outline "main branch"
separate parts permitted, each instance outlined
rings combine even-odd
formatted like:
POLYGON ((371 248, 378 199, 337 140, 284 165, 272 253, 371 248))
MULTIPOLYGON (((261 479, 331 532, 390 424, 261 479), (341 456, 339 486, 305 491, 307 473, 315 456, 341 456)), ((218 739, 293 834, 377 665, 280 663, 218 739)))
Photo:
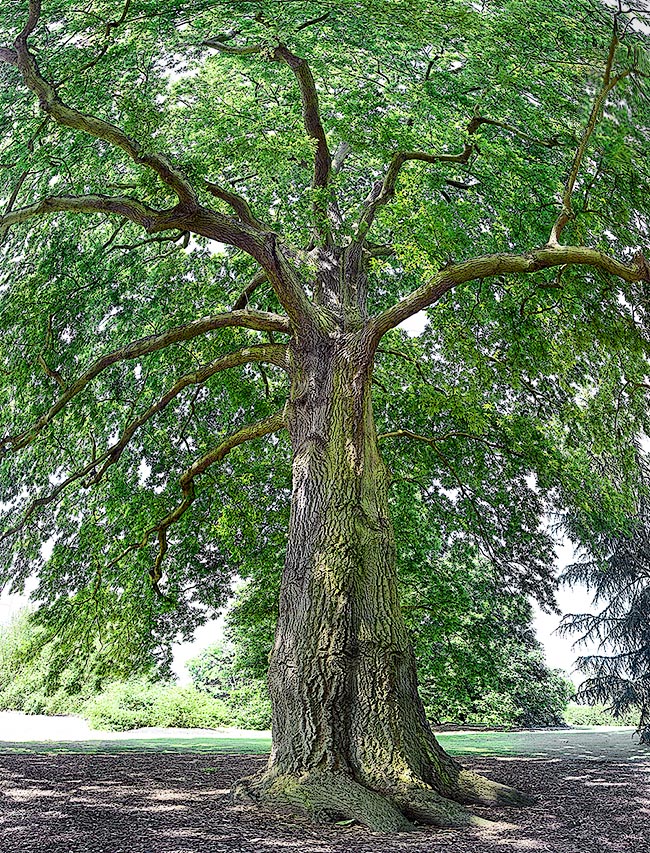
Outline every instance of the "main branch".
POLYGON ((369 325, 370 340, 375 346, 384 334, 414 314, 437 302, 441 297, 458 285, 472 280, 513 273, 526 274, 549 268, 567 265, 582 265, 602 270, 629 282, 645 280, 650 282, 650 272, 643 256, 638 254, 633 264, 625 264, 595 249, 573 246, 546 246, 524 254, 495 254, 477 257, 442 269, 424 284, 400 301, 372 319, 369 325))
POLYGON ((125 196, 117 196, 113 197, 96 194, 83 196, 49 196, 29 205, 6 212, 0 219, 0 236, 11 226, 25 222, 31 219, 61 212, 86 213, 102 213, 117 214, 136 223, 149 232, 156 229, 163 213, 131 197, 125 196))
MULTIPOLYGON (((322 239, 326 241, 330 241, 330 230, 327 200, 317 191, 325 190, 328 186, 332 169, 332 159, 321 118, 318 95, 314 78, 307 61, 294 53, 285 45, 281 43, 270 54, 271 59, 285 63, 292 71, 297 81, 301 99, 303 122, 307 135, 315 144, 312 188, 315 192, 313 206, 316 229, 322 239)), ((264 46, 260 44, 241 47, 230 46, 217 38, 205 39, 203 44, 226 54, 241 56, 263 54, 264 46)))
POLYGON ((14 43, 14 50, 0 48, 0 60, 16 65, 21 73, 25 85, 37 95, 41 109, 59 124, 88 134, 124 151, 134 162, 150 168, 176 195, 182 204, 192 207, 197 204, 196 192, 182 172, 171 165, 167 158, 160 154, 147 152, 139 143, 115 125, 71 108, 60 99, 54 87, 41 75, 37 62, 29 50, 27 41, 37 26, 41 11, 41 0, 30 0, 28 21, 14 43))

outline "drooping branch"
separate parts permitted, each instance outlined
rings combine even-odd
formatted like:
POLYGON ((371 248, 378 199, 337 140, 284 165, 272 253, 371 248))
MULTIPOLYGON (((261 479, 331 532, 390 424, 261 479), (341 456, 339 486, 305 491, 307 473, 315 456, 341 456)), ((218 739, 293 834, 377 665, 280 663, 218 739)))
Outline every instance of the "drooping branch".
POLYGON ((140 541, 129 546, 113 561, 114 565, 129 554, 146 546, 153 535, 157 535, 159 548, 154 565, 150 572, 154 589, 159 592, 158 585, 162 577, 162 564, 168 549, 167 530, 185 514, 194 501, 196 496, 194 480, 201 475, 211 466, 222 461, 229 452, 237 446, 283 429, 286 425, 284 410, 280 410, 269 417, 252 425, 248 425, 229 436, 216 447, 197 460, 184 472, 179 481, 183 498, 180 504, 159 522, 146 530, 140 541))
POLYGON ((119 438, 102 453, 97 456, 93 447, 93 458, 87 463, 61 482, 46 495, 35 499, 28 505, 19 522, 0 536, 0 543, 22 531, 30 519, 38 509, 51 504, 73 484, 87 477, 86 488, 95 485, 101 481, 109 468, 117 463, 137 432, 157 414, 161 412, 188 387, 203 384, 210 378, 219 372, 245 364, 265 362, 274 364, 287 371, 288 367, 286 345, 271 344, 247 347, 225 355, 183 376, 159 399, 125 427, 119 438))
POLYGON ((601 87, 594 100, 590 114, 572 163, 564 188, 562 199, 562 210, 554 223, 547 243, 552 246, 557 246, 564 228, 575 216, 572 205, 572 195, 590 139, 597 125, 608 96, 618 83, 632 73, 633 68, 629 68, 617 75, 613 75, 613 67, 617 48, 620 42, 617 26, 617 17, 614 21, 614 33, 611 40, 601 87))
POLYGON ((433 447, 447 440, 455 438, 465 438, 479 442, 492 449, 507 453, 513 456, 521 456, 521 454, 497 442, 492 441, 484 436, 471 433, 461 430, 451 430, 440 435, 424 436, 407 429, 400 429, 378 435, 378 440, 383 440, 393 438, 406 438, 424 443, 433 447))
POLYGON ((10 450, 16 450, 29 445, 40 432, 47 427, 72 399, 82 392, 92 380, 109 367, 117 362, 135 359, 160 350, 170 345, 189 340, 219 328, 236 327, 268 331, 290 332, 287 319, 279 315, 255 311, 233 311, 227 313, 206 317, 155 335, 147 336, 109 353, 96 360, 84 373, 71 383, 51 407, 27 429, 20 433, 0 439, 0 460, 10 450))
POLYGON ((409 317, 433 304, 457 285, 476 279, 481 279, 496 275, 515 274, 528 274, 544 269, 567 265, 580 265, 602 270, 629 282, 650 280, 650 272, 643 256, 638 253, 633 264, 625 264, 595 249, 579 246, 546 246, 524 254, 495 254, 476 257, 461 263, 453 264, 441 270, 419 288, 371 320, 368 332, 374 346, 388 330, 395 327, 409 317))

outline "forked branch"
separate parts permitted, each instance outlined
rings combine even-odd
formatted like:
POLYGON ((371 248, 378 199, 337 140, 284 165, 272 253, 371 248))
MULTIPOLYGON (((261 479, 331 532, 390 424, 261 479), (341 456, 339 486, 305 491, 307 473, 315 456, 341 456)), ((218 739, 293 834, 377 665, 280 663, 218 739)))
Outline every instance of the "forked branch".
POLYGON ((474 149, 474 145, 466 144, 462 152, 458 154, 430 154, 419 151, 411 151, 399 152, 393 156, 383 182, 376 183, 366 203, 366 207, 359 222, 355 238, 356 242, 363 242, 371 227, 380 208, 387 204, 394 196, 399 175, 404 163, 411 161, 420 161, 428 163, 453 163, 466 164, 469 160, 474 149))
POLYGON ((242 222, 255 228, 263 229, 262 225, 255 217, 248 202, 241 195, 225 189, 219 185, 204 179, 204 183, 208 191, 215 197, 225 202, 231 207, 242 222))
MULTIPOLYGON (((432 164, 439 163, 453 163, 466 165, 478 150, 477 145, 468 140, 459 154, 432 154, 420 151, 407 151, 395 153, 383 181, 376 183, 368 199, 358 225, 355 239, 359 242, 363 242, 371 227, 380 208, 388 203, 394 196, 399 175, 404 164, 410 161, 419 161, 432 164)), ((483 124, 497 127, 527 141, 550 148, 559 144, 557 138, 538 139, 515 127, 503 122, 482 117, 477 110, 468 124, 466 131, 471 138, 483 124)), ((465 189, 470 188, 466 185, 448 181, 453 185, 465 189)))
MULTIPOLYGON (((316 228, 322 239, 329 241, 328 201, 317 191, 326 189, 329 183, 332 167, 332 159, 321 118, 318 95, 314 78, 307 61, 294 53, 284 44, 279 44, 268 54, 272 60, 285 63, 292 71, 297 81, 301 99, 303 123, 308 137, 315 143, 312 183, 312 188, 315 192, 313 206, 316 228)), ((204 40, 203 44, 226 54, 241 56, 261 54, 268 50, 261 44, 239 47, 231 46, 216 38, 204 40)))

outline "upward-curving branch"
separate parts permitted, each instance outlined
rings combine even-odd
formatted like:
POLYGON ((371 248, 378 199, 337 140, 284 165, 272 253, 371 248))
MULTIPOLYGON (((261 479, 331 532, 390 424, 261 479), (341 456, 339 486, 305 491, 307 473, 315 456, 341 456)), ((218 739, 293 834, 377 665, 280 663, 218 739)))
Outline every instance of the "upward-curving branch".
POLYGON ((87 487, 94 486, 102 480, 108 469, 117 463, 137 432, 156 415, 160 413, 187 388, 194 385, 202 385, 215 374, 228 369, 246 364, 265 362, 271 363, 287 371, 287 349, 285 345, 277 344, 246 347, 218 358, 181 377, 167 392, 124 428, 118 440, 114 442, 102 453, 98 455, 93 454, 93 458, 57 485, 47 494, 32 500, 23 513, 20 521, 0 535, 0 543, 22 531, 30 520, 39 509, 53 503, 73 484, 87 478, 84 484, 87 487))
POLYGON ((519 255, 501 253, 477 257, 442 269, 419 288, 371 320, 367 331, 374 347, 388 330, 397 326, 409 317, 435 303, 456 286, 472 280, 513 273, 526 274, 549 268, 568 265, 588 266, 602 270, 627 281, 650 281, 650 272, 643 256, 638 253, 633 264, 625 264, 595 249, 578 246, 547 246, 519 255))
MULTIPOLYGON (((271 60, 284 62, 292 71, 298 84, 301 99, 303 122, 308 137, 314 141, 315 145, 312 185, 314 192, 313 209, 316 229, 320 238, 326 242, 331 242, 331 230, 328 215, 328 203, 326 197, 318 190, 327 190, 332 169, 332 159, 321 117, 316 84, 309 65, 305 59, 295 54, 285 44, 279 43, 270 55, 271 60)), ((242 47, 231 46, 216 38, 204 40, 204 45, 230 55, 244 56, 261 54, 265 48, 261 44, 242 47)))
POLYGON ((564 228, 575 216, 572 204, 572 197, 575 186, 590 139, 598 123, 602 111, 609 94, 619 82, 631 74, 634 68, 628 68, 617 75, 612 74, 617 48, 620 43, 618 30, 617 17, 614 17, 614 31, 610 44, 601 87, 594 100, 589 117, 573 159, 565 185, 562 197, 562 209, 554 223, 547 243, 552 246, 557 246, 564 228))

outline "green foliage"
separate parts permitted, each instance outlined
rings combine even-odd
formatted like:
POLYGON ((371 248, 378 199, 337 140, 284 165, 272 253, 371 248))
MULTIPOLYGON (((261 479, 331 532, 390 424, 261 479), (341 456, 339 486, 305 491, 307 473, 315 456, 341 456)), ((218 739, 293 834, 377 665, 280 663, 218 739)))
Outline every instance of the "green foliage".
POLYGON ((154 683, 142 679, 109 684, 102 693, 86 702, 81 713, 88 721, 92 728, 121 731, 144 727, 213 728, 232 724, 232 717, 224 703, 190 687, 179 687, 172 684, 154 683))
POLYGON ((95 619, 92 632, 83 617, 76 619, 70 616, 87 605, 83 594, 69 600, 68 607, 43 607, 35 611, 25 609, 16 616, 10 625, 0 628, 0 706, 6 709, 22 710, 31 713, 76 713, 86 699, 98 693, 106 683, 144 673, 158 678, 165 670, 155 661, 155 638, 147 637, 134 623, 129 624, 127 613, 117 613, 107 605, 106 611, 95 601, 95 619))
MULTIPOLYGON (((105 37, 105 22, 69 0, 48 0, 31 42, 45 76, 65 83, 65 100, 81 110, 107 119, 168 156, 197 184, 202 202, 228 209, 205 192, 203 178, 235 188, 291 247, 307 247, 312 236, 311 141, 305 136, 295 81, 288 67, 261 56, 229 56, 204 47, 204 39, 233 31, 236 45, 284 39, 313 68, 330 148, 350 145, 349 159, 334 179, 341 219, 339 241, 346 243, 368 193, 396 150, 461 151, 474 112, 518 131, 483 123, 473 135, 477 153, 467 164, 406 164, 392 200, 381 212, 371 239, 392 245, 394 254, 371 262, 370 312, 385 307, 443 265, 484 252, 525 251, 545 243, 558 210, 556 201, 601 78, 612 29, 611 13, 595 0, 493 0, 480 8, 466 0, 337 4, 313 27, 301 24, 323 15, 321 3, 132 1, 125 20, 105 37)), ((557 513, 575 538, 597 525, 621 528, 630 506, 627 473, 638 430, 650 424, 639 385, 646 373, 644 335, 647 282, 625 283, 581 267, 523 277, 504 276, 460 286, 429 312, 429 325, 419 340, 394 330, 377 358, 375 407, 383 432, 407 427, 438 440, 434 446, 387 439, 384 452, 394 471, 417 479, 428 504, 428 522, 447 534, 483 543, 515 585, 549 600, 552 552, 538 524, 545 510, 557 513)), ((29 574, 39 573, 38 599, 65 606, 69 596, 105 590, 119 597, 144 635, 153 627, 162 636, 192 629, 226 601, 232 575, 246 572, 247 539, 278 540, 272 517, 289 480, 287 444, 233 453, 231 467, 204 474, 191 511, 176 524, 162 584, 175 609, 155 597, 147 584, 156 546, 122 552, 178 503, 178 480, 183 471, 227 433, 284 405, 288 389, 281 370, 250 365, 189 388, 146 423, 97 483, 77 477, 53 501, 37 505, 24 529, 11 533, 31 501, 51 498, 52 488, 107 448, 129 421, 157 401, 178 378, 218 355, 265 339, 261 333, 234 328, 112 365, 66 406, 49 430, 0 462, 0 480, 5 496, 0 582, 21 585, 29 574), (53 538, 53 555, 45 561, 40 544, 53 538)), ((42 364, 69 383, 94 359, 136 338, 229 308, 258 266, 234 247, 211 246, 198 234, 190 246, 145 242, 137 226, 111 215, 86 218, 62 215, 24 223, 11 230, 0 261, 1 403, 3 436, 28 430, 58 395, 58 385, 42 364)), ((162 208, 172 203, 169 189, 121 151, 81 133, 44 122, 14 66, 2 63, 0 195, 7 200, 27 169, 14 204, 19 206, 46 195, 124 192, 162 208)), ((623 256, 640 243, 648 195, 647 102, 637 78, 623 79, 590 140, 567 237, 623 256)), ((27 17, 25 0, 9 0, 0 9, 1 42, 10 44, 27 17)), ((616 62, 625 67, 646 49, 644 36, 632 28, 616 62)), ((278 310, 277 296, 265 285, 254 294, 255 308, 278 310)), ((100 14, 119 22, 124 4, 106 0, 100 14)), ((307 288, 312 260, 297 260, 307 288)))
MULTIPOLYGON (((486 253, 526 252, 545 244, 560 208, 558 200, 603 74, 612 28, 612 11, 596 0, 449 0, 445 3, 349 0, 329 5, 322 21, 322 2, 131 0, 124 21, 107 31, 106 21, 120 21, 124 0, 104 0, 98 13, 69 0, 45 0, 42 22, 29 39, 42 70, 74 107, 120 126, 148 150, 162 151, 196 184, 201 202, 225 213, 228 206, 207 194, 204 178, 236 189, 285 245, 309 294, 313 294, 313 141, 306 136, 295 79, 284 64, 268 61, 277 39, 310 61, 330 148, 349 145, 348 161, 335 177, 338 246, 348 245, 364 201, 396 151, 462 152, 473 116, 488 118, 472 135, 473 157, 465 163, 405 164, 391 203, 381 210, 370 237, 392 251, 368 263, 369 311, 381 311, 451 262, 486 253), (259 56, 217 55, 203 43, 220 32, 236 45, 262 42, 259 56)), ((12 229, 0 250, 0 435, 28 435, 25 445, 0 456, 0 584, 18 588, 35 573, 43 637, 58 638, 22 686, 15 701, 40 703, 140 671, 153 656, 164 674, 173 638, 184 637, 225 603, 234 575, 251 578, 230 621, 249 672, 261 677, 277 612, 277 587, 287 523, 290 447, 284 438, 230 454, 228 465, 202 474, 191 509, 175 525, 158 597, 149 582, 158 544, 150 526, 178 505, 182 472, 233 431, 286 405, 287 377, 273 365, 249 365, 189 387, 142 424, 120 455, 110 453, 116 436, 158 402, 176 381, 222 354, 267 341, 266 333, 230 328, 106 367, 36 435, 34 425, 87 365, 136 339, 229 309, 258 267, 246 253, 194 234, 190 244, 151 242, 134 223, 107 213, 82 219, 67 214, 26 221, 12 229), (94 462, 104 453, 110 463, 100 475, 94 462)), ((639 434, 650 434, 650 417, 643 392, 647 378, 648 281, 626 282, 585 267, 472 281, 451 291, 429 311, 427 328, 417 339, 398 329, 388 334, 376 358, 374 404, 386 460, 394 475, 393 503, 404 592, 430 714, 441 715, 445 700, 459 716, 501 714, 511 720, 551 718, 560 706, 561 686, 540 664, 522 594, 553 603, 553 549, 542 519, 549 514, 576 541, 622 533, 633 511, 639 434), (516 692, 534 679, 544 684, 545 696, 516 692), (404 429, 429 440, 412 444, 404 429)), ((13 64, 0 64, 0 200, 16 209, 48 196, 123 193, 166 211, 176 203, 169 188, 116 147, 44 119, 13 64)), ((644 76, 623 78, 588 143, 565 237, 628 260, 647 240, 650 118, 644 76)), ((617 54, 617 69, 646 68, 647 37, 632 26, 617 54)), ((25 0, 0 5, 1 44, 10 46, 26 20, 25 0)), ((281 311, 277 294, 266 284, 254 292, 254 307, 281 311)), ((213 672, 205 681, 225 689, 213 672)))
POLYGON ((589 705, 570 702, 564 713, 564 720, 568 725, 577 726, 638 726, 638 715, 634 711, 630 711, 616 715, 612 713, 611 709, 601 704, 589 705))
POLYGON ((271 707, 265 677, 265 670, 260 672, 250 665, 249 645, 238 645, 235 649, 215 643, 186 664, 194 685, 197 689, 223 701, 230 713, 233 724, 241 728, 265 730, 271 728, 271 707))

